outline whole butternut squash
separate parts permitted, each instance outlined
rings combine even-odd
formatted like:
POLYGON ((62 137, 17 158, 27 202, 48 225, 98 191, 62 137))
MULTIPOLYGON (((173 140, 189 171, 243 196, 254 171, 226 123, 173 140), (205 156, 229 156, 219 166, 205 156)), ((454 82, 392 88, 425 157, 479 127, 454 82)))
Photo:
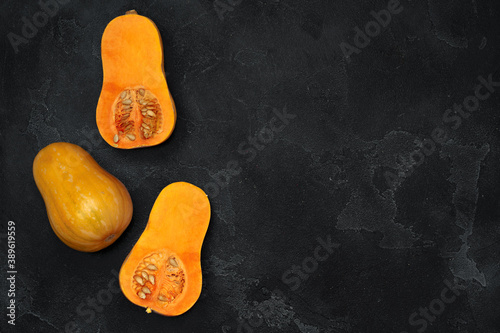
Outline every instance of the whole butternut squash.
POLYGON ((120 236, 130 223, 133 209, 130 195, 126 188, 119 180, 99 166, 97 162, 82 148, 73 144, 62 142, 50 144, 39 152, 33 161, 33 175, 37 186, 44 200, 50 225, 57 236, 68 246, 78 251, 91 252, 100 250, 112 244, 120 236))

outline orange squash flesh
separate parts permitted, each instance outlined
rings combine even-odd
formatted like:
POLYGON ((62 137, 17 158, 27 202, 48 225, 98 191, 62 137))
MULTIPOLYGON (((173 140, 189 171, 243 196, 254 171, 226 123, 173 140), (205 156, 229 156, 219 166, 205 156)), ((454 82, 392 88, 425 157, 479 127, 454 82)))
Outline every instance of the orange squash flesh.
POLYGON ((167 85, 163 65, 163 48, 160 34, 156 26, 149 18, 139 15, 135 11, 131 11, 126 14, 113 19, 107 26, 102 36, 101 53, 103 68, 103 84, 96 111, 96 120, 99 131, 104 140, 113 147, 127 149, 151 146, 164 142, 171 134, 174 128, 176 120, 176 109, 167 85))
POLYGON ((124 294, 132 303, 147 308, 148 314, 151 310, 166 316, 178 316, 191 308, 200 296, 202 284, 201 257, 201 248, 209 223, 211 211, 209 201, 206 194, 199 188, 186 182, 176 182, 163 189, 156 200, 153 207, 145 230, 122 265, 119 275, 120 286, 124 294))
POLYGON ((57 142, 49 145, 41 150, 34 159, 33 166, 33 175, 37 186, 44 200, 51 227, 57 236, 67 245, 76 250, 86 252, 92 252, 100 250, 110 245, 117 240, 130 223, 133 209, 131 198, 128 191, 120 181, 103 169, 99 165, 85 150, 76 145, 63 142, 57 142))

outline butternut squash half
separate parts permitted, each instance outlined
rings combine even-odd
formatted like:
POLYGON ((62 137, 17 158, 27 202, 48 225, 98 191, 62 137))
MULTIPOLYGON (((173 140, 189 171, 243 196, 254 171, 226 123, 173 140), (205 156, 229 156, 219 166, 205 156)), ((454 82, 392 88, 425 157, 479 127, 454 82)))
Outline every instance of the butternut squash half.
POLYGON ((99 131, 104 140, 113 147, 127 149, 152 146, 162 143, 170 136, 174 128, 176 120, 176 109, 166 81, 163 65, 163 48, 160 34, 156 26, 149 18, 139 15, 134 11, 130 11, 125 15, 119 16, 111 21, 106 27, 102 37, 101 52, 103 71, 103 84, 96 111, 96 120, 99 131))
POLYGON ((166 316, 176 316, 182 314, 191 308, 200 296, 202 286, 201 255, 201 248, 209 223, 211 211, 209 201, 206 194, 200 188, 185 182, 178 182, 169 185, 162 190, 154 204, 145 230, 122 265, 119 275, 120 286, 124 294, 132 303, 146 308, 148 313, 153 311, 166 316))

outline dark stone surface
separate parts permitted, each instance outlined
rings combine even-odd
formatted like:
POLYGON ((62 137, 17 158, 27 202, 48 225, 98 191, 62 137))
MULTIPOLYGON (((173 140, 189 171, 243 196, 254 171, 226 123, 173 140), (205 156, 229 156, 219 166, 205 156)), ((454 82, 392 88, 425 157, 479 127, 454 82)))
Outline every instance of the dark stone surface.
POLYGON ((387 1, 228 1, 67 1, 15 52, 7 36, 11 32, 22 36, 23 17, 30 21, 41 8, 37 1, 3 0, 0 5, 1 21, 0 99, 1 225, 2 276, 7 275, 7 221, 16 222, 16 327, 7 324, 7 279, 1 281, 2 332, 60 332, 73 324, 83 332, 417 332, 500 332, 500 175, 498 164, 500 156, 499 115, 500 87, 479 90, 490 94, 468 118, 445 111, 473 94, 482 77, 500 81, 500 14, 497 0, 473 1, 430 0, 401 2, 402 10, 365 46, 346 59, 340 43, 354 45, 355 31, 374 19, 369 13, 389 7, 387 1), (181 179, 205 188, 222 176, 229 163, 238 163, 241 172, 209 192, 213 215, 202 253, 204 286, 200 299, 190 311, 176 319, 147 314, 115 290, 115 273, 145 227, 154 199, 165 186, 181 179), (132 8, 156 22, 164 40, 166 77, 178 110, 178 123, 170 140, 156 147, 130 151, 113 149, 100 138, 95 122, 95 110, 102 83, 100 37, 108 21, 132 8), (127 185, 135 205, 132 224, 114 245, 96 254, 79 253, 65 246, 50 229, 43 201, 32 178, 32 162, 39 149, 57 140, 80 144, 106 169, 127 185), (250 150, 249 137, 255 137, 282 110, 296 116, 278 132, 263 131, 262 139, 271 141, 250 150), (336 244, 328 251, 314 252, 319 244, 330 241, 336 244), (433 306, 435 315, 415 314, 411 325, 410 316, 433 306), (455 294, 445 289, 449 283, 461 285, 455 294), (91 299, 97 299, 98 309, 90 309, 91 299), (296 265, 303 266, 302 272, 289 272, 296 265))

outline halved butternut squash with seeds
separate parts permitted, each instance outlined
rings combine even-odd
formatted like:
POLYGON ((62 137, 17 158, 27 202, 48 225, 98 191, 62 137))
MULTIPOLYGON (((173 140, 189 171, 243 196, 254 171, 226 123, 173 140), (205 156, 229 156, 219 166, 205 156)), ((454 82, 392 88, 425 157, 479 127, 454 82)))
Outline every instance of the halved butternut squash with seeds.
POLYGON ((155 24, 146 17, 139 15, 134 11, 129 11, 126 15, 120 16, 112 20, 107 26, 102 36, 101 51, 103 70, 103 84, 96 111, 96 120, 99 131, 104 140, 113 147, 128 149, 157 145, 165 141, 171 134, 174 128, 176 120, 176 109, 167 85, 163 65, 163 51, 161 37, 155 24))
POLYGON ((148 313, 152 311, 168 316, 174 316, 182 314, 191 308, 200 296, 202 284, 201 257, 201 248, 209 223, 211 211, 209 201, 206 194, 200 188, 185 182, 176 182, 163 189, 156 200, 153 207, 145 230, 122 265, 119 275, 120 286, 124 294, 132 303, 146 308, 148 313))
POLYGON ((133 209, 131 198, 126 188, 119 180, 99 166, 89 153, 79 146, 65 142, 51 143, 41 150, 36 156, 33 163, 33 173, 34 179, 45 203, 48 217, 51 226, 56 235, 68 246, 78 251, 91 252, 100 250, 114 243, 127 227, 131 221, 133 209))

